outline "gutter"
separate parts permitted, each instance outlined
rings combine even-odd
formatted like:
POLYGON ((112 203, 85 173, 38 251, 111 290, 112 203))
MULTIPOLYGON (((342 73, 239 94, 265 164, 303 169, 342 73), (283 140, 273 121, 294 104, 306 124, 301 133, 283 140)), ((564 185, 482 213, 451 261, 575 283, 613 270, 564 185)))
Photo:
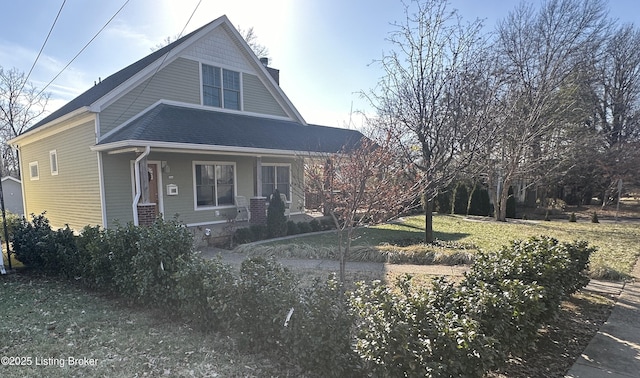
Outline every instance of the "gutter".
POLYGON ((135 226, 139 225, 138 213, 137 208, 141 195, 140 168, 140 164, 139 166, 140 161, 147 157, 150 153, 150 146, 146 146, 144 151, 141 155, 136 158, 134 165, 134 172, 136 193, 132 204, 133 216, 135 226))

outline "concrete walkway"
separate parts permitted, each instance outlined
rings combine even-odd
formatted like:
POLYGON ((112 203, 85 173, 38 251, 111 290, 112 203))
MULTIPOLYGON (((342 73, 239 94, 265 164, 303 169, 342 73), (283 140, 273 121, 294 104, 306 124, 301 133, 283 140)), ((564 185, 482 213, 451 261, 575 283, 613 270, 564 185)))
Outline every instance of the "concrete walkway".
MULTIPOLYGON (((633 280, 626 283, 591 280, 586 290, 600 293, 617 295, 618 299, 607 322, 605 322, 565 377, 578 378, 599 378, 604 377, 619 378, 640 377, 640 260, 635 266, 632 274, 633 280)), ((469 268, 464 266, 420 265, 409 265, 363 262, 348 262, 345 268, 349 271, 368 271, 384 273, 405 273, 460 276, 469 268)), ((339 262, 330 260, 290 259, 277 259, 283 265, 297 268, 335 271, 339 271, 339 262)), ((247 256, 243 254, 220 249, 211 248, 202 252, 204 258, 220 258, 225 262, 238 267, 247 256)))
MULTIPOLYGON (((364 262, 347 262, 346 267, 346 271, 357 272, 361 271, 387 273, 406 273, 435 275, 456 276, 461 276, 468 270, 467 266, 424 265, 390 264, 386 263, 364 262)), ((295 268, 331 271, 339 272, 339 262, 335 260, 307 259, 278 259, 278 262, 286 266, 295 268)), ((239 266, 243 260, 247 258, 246 254, 232 252, 227 250, 210 248, 201 252, 202 257, 209 258, 221 258, 224 262, 235 266, 239 266)))
POLYGON ((632 274, 633 280, 622 285, 621 292, 608 320, 605 322, 567 374, 566 377, 579 378, 597 378, 604 377, 619 378, 640 377, 640 261, 636 263, 632 274))

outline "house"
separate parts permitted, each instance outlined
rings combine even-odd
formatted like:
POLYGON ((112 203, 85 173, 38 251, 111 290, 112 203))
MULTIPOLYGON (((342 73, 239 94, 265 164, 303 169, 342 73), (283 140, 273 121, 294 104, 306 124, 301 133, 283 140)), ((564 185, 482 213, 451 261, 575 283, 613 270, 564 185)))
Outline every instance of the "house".
POLYGON ((305 158, 338 152, 356 145, 363 136, 358 131, 307 124, 279 85, 279 71, 269 67, 267 61, 257 58, 225 15, 104 79, 9 142, 20 155, 25 212, 38 214, 44 211, 53 227, 68 225, 77 231, 86 225, 112 226, 114 222, 146 224, 159 215, 175 216, 190 227, 226 222, 237 217, 239 197, 251 202, 251 220, 259 221, 264 214, 265 200, 276 188, 285 195, 292 214, 304 211, 303 168, 305 158))
POLYGON ((1 182, 4 202, 5 210, 18 215, 24 215, 23 199, 22 190, 22 185, 20 180, 10 176, 2 178, 1 182))

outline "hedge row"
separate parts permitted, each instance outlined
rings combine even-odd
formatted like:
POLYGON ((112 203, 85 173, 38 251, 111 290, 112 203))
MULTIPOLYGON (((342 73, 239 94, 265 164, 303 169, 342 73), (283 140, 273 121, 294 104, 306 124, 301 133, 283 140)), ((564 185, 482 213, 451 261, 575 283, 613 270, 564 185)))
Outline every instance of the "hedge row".
POLYGON ((538 329, 557 312, 561 300, 586 284, 585 272, 592 249, 582 242, 568 244, 549 238, 537 238, 513 243, 494 253, 483 254, 458 286, 439 278, 430 287, 414 286, 408 276, 400 280, 397 291, 377 282, 371 284, 359 283, 353 292, 346 293, 334 278, 304 286, 292 272, 274 261, 258 257, 243 261, 239 275, 218 260, 202 260, 191 250, 191 233, 175 221, 158 221, 150 227, 117 226, 108 230, 88 227, 77 237, 67 229, 52 231, 43 215, 22 224, 14 232, 14 247, 17 257, 26 264, 52 274, 59 274, 92 287, 123 296, 138 303, 175 309, 178 314, 207 330, 233 332, 243 348, 269 353, 283 361, 298 365, 311 375, 327 377, 389 376, 480 376, 501 364, 508 354, 521 352, 534 341, 538 329))

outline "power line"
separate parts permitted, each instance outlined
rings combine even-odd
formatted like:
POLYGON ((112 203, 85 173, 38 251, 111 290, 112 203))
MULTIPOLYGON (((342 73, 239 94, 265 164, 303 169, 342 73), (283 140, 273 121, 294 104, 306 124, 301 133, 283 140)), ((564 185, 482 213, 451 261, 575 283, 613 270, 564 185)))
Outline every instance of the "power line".
POLYGON ((110 23, 122 10, 129 2, 131 0, 126 0, 124 3, 116 12, 107 22, 91 39, 65 66, 51 81, 48 82, 38 94, 37 96, 40 96, 48 86, 52 84, 69 66, 99 35, 110 23))
POLYGON ((44 49, 45 45, 46 45, 51 34, 55 26, 63 8, 66 3, 66 0, 63 1, 50 29, 37 55, 35 60, 30 69, 18 92, 18 97, 22 90, 28 81, 29 78, 44 49))

